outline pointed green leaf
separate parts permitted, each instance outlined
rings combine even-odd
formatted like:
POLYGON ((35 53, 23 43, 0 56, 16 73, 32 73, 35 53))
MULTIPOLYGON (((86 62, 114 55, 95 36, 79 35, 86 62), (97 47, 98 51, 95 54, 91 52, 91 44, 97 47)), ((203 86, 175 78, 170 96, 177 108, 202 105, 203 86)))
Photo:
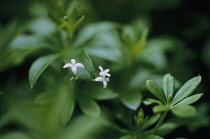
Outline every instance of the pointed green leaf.
POLYGON ((87 80, 93 79, 89 73, 85 68, 77 68, 77 71, 76 76, 84 79, 89 79, 87 80))
POLYGON ((154 103, 161 105, 162 105, 164 104, 160 101, 153 99, 148 98, 142 102, 146 105, 150 105, 154 103))
POLYGON ((34 62, 31 67, 29 71, 29 82, 32 89, 33 87, 41 74, 54 60, 58 58, 58 55, 56 54, 52 54, 54 55, 49 55, 41 57, 34 62))
POLYGON ((198 76, 193 78, 188 81, 179 89, 174 98, 172 102, 172 105, 174 105, 183 99, 188 96, 192 93, 193 93, 193 92, 197 87, 201 81, 201 77, 200 75, 198 76))
POLYGON ((163 105, 160 105, 153 107, 153 112, 155 113, 169 110, 170 108, 167 106, 163 105))
POLYGON ((165 104, 166 104, 166 100, 164 95, 161 89, 155 82, 151 80, 147 80, 146 83, 147 86, 149 91, 160 100, 165 104))
POLYGON ((150 117, 149 118, 145 124, 143 125, 143 129, 146 129, 158 121, 160 117, 160 114, 156 114, 150 117))
POLYGON ((80 98, 79 101, 79 105, 81 110, 86 114, 93 117, 99 117, 101 112, 99 105, 93 100, 89 98, 80 98))
POLYGON ((92 78, 95 78, 95 72, 93 64, 91 58, 90 58, 88 53, 84 50, 83 50, 78 54, 77 59, 81 62, 83 62, 81 63, 85 66, 85 70, 89 73, 92 78))
POLYGON ((175 82, 174 77, 169 74, 166 74, 163 78, 163 91, 168 102, 168 100, 169 96, 173 96, 173 94, 175 86, 175 82))
POLYGON ((202 92, 201 94, 197 94, 186 98, 181 101, 173 106, 171 107, 176 107, 182 105, 187 105, 191 104, 195 102, 199 99, 200 99, 200 98, 203 94, 202 92))
POLYGON ((173 108, 172 111, 174 114, 180 117, 187 118, 188 117, 192 117, 196 115, 196 111, 195 107, 188 105, 180 105, 180 106, 173 108))
POLYGON ((121 97, 120 99, 123 104, 127 107, 133 110, 136 110, 139 106, 142 100, 142 97, 139 92, 129 92, 129 94, 127 94, 127 93, 122 96, 121 97))

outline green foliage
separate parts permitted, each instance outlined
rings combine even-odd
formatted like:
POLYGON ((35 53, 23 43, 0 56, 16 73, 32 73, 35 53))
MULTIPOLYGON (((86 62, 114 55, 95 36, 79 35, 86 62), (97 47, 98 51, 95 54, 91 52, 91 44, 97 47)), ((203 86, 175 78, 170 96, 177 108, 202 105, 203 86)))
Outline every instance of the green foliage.
POLYGON ((37 80, 43 71, 57 58, 58 58, 58 57, 57 53, 56 55, 50 55, 42 57, 35 61, 31 67, 29 71, 29 82, 32 89, 35 84, 37 80))
POLYGON ((155 103, 159 104, 153 108, 153 110, 155 113, 165 111, 172 110, 173 113, 178 116, 183 117, 190 117, 195 115, 196 113, 195 107, 188 105, 195 102, 204 94, 198 94, 188 97, 197 87, 201 81, 201 76, 198 76, 191 79, 184 84, 178 91, 173 98, 175 84, 173 76, 169 75, 171 74, 166 74, 163 78, 163 93, 162 90, 155 82, 151 80, 147 80, 146 83, 148 88, 151 93, 159 99, 161 100, 161 102, 157 100, 152 99, 148 99, 144 101, 145 106, 146 105, 149 105, 155 103), (166 96, 167 100, 167 104, 166 101, 164 102, 166 96), (164 96, 165 94, 165 98, 164 96))
MULTIPOLYGON (((100 139, 157 139, 168 138, 168 134, 179 136, 179 128, 184 126, 190 131, 195 131, 200 128, 209 126, 208 106, 209 102, 199 105, 203 93, 191 95, 200 83, 200 92, 208 92, 208 77, 199 66, 195 67, 193 63, 206 64, 209 68, 209 42, 206 43, 204 49, 198 52, 196 48, 184 47, 187 43, 187 37, 193 37, 190 32, 196 32, 194 37, 208 28, 208 21, 202 20, 197 23, 189 21, 197 26, 206 25, 202 28, 193 28, 188 31, 183 28, 177 27, 176 22, 167 21, 167 26, 161 10, 180 6, 182 0, 174 1, 137 0, 111 1, 79 0, 49 0, 39 1, 31 0, 25 10, 28 17, 24 19, 20 16, 2 21, 0 25, 0 74, 1 78, 0 93, 0 138, 5 139, 17 138, 26 139, 100 139), (204 80, 201 84, 201 76, 194 77, 181 86, 181 82, 199 73, 200 71, 204 80), (178 36, 172 37, 174 31, 170 30, 168 35, 167 28, 180 28, 178 36), (162 23, 157 25, 153 11, 159 15, 158 20, 164 19, 162 23), (200 56, 202 52, 202 62, 197 60, 200 56), (148 91, 157 98, 152 99, 148 91), (172 110, 172 115, 166 115, 172 110), (123 21, 116 19, 123 17, 123 21), (146 106, 156 104, 152 107, 146 106)), ((16 7, 27 2, 20 2, 16 7)), ((202 97, 204 101, 208 97, 202 97)), ((0 11, 5 9, 0 7, 0 11)))

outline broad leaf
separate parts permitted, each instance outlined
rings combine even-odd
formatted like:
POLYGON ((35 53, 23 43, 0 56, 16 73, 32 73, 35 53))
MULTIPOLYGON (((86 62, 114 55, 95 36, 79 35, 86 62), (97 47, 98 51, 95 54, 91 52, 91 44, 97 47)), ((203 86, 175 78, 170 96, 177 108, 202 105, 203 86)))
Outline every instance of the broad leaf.
POLYGON ((198 77, 195 77, 186 82, 178 91, 175 96, 172 102, 172 105, 174 105, 183 99, 188 96, 192 93, 193 93, 193 92, 197 87, 201 81, 201 76, 196 76, 198 77))
POLYGON ((93 100, 89 98, 80 98, 79 101, 79 105, 81 110, 86 114, 93 117, 99 117, 101 112, 99 105, 93 100))
POLYGON ((142 102, 146 105, 150 105, 154 103, 161 105, 162 105, 164 104, 160 101, 153 99, 148 98, 142 102))
POLYGON ((139 92, 132 92, 131 90, 131 92, 124 94, 122 94, 124 95, 120 97, 121 102, 127 107, 133 110, 136 110, 139 106, 142 100, 142 97, 139 92))
POLYGON ((173 96, 173 94, 175 86, 175 81, 173 77, 174 76, 169 75, 171 74, 166 74, 163 78, 163 91, 168 102, 168 100, 169 96, 173 96))
POLYGON ((166 104, 166 100, 164 95, 161 89, 155 82, 151 80, 147 80, 146 83, 147 86, 149 91, 160 100, 165 104, 166 104))
POLYGON ((78 47, 82 45, 91 39, 95 36, 100 33, 108 30, 112 30, 114 28, 114 24, 108 22, 105 22, 101 23, 97 23, 89 25, 82 29, 79 33, 77 38, 76 39, 75 43, 73 45, 74 47, 78 47))
POLYGON ((192 117, 196 115, 196 111, 195 107, 188 105, 180 105, 180 106, 173 108, 172 111, 174 114, 180 117, 186 118, 184 117, 188 118, 186 117, 192 117))
POLYGON ((187 105, 191 104, 195 102, 199 99, 200 99, 200 97, 204 94, 200 93, 202 94, 197 94, 186 98, 181 101, 175 105, 171 107, 177 107, 183 105, 187 105))
POLYGON ((32 89, 33 87, 41 74, 54 60, 58 58, 58 55, 56 54, 52 54, 54 55, 49 55, 41 57, 34 62, 31 67, 29 71, 29 82, 32 89))

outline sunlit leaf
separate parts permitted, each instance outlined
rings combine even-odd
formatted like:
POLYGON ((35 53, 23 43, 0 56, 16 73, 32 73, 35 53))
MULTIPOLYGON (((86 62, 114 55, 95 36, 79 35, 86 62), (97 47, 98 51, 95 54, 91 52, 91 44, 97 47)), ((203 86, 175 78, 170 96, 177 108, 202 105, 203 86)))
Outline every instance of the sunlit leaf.
POLYGON ((193 93, 193 92, 197 87, 201 81, 201 77, 200 75, 198 76, 193 78, 187 81, 178 91, 174 97, 174 98, 171 105, 174 105, 183 99, 188 96, 192 93, 193 93))
POLYGON ((200 94, 193 95, 191 96, 186 98, 179 102, 175 105, 172 107, 177 107, 181 105, 187 105, 191 104, 195 102, 199 99, 200 99, 200 98, 203 94, 202 93, 200 94))
POLYGON ((173 77, 174 76, 169 75, 171 74, 166 74, 163 78, 163 91, 165 95, 166 99, 167 97, 167 102, 169 97, 169 96, 173 96, 173 94, 175 87, 175 81, 173 77))
POLYGON ((29 71, 29 82, 32 89, 33 87, 41 74, 54 60, 58 58, 58 55, 56 54, 52 55, 49 55, 41 57, 34 62, 31 67, 29 71))

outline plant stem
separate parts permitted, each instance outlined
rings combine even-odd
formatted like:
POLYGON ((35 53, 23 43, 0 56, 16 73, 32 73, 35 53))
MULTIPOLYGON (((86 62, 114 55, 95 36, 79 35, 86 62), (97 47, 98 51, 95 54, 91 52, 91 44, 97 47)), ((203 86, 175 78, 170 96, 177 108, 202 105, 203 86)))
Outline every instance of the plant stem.
POLYGON ((155 127, 153 131, 153 133, 156 133, 158 129, 164 120, 168 112, 169 111, 165 111, 162 115, 155 127))

